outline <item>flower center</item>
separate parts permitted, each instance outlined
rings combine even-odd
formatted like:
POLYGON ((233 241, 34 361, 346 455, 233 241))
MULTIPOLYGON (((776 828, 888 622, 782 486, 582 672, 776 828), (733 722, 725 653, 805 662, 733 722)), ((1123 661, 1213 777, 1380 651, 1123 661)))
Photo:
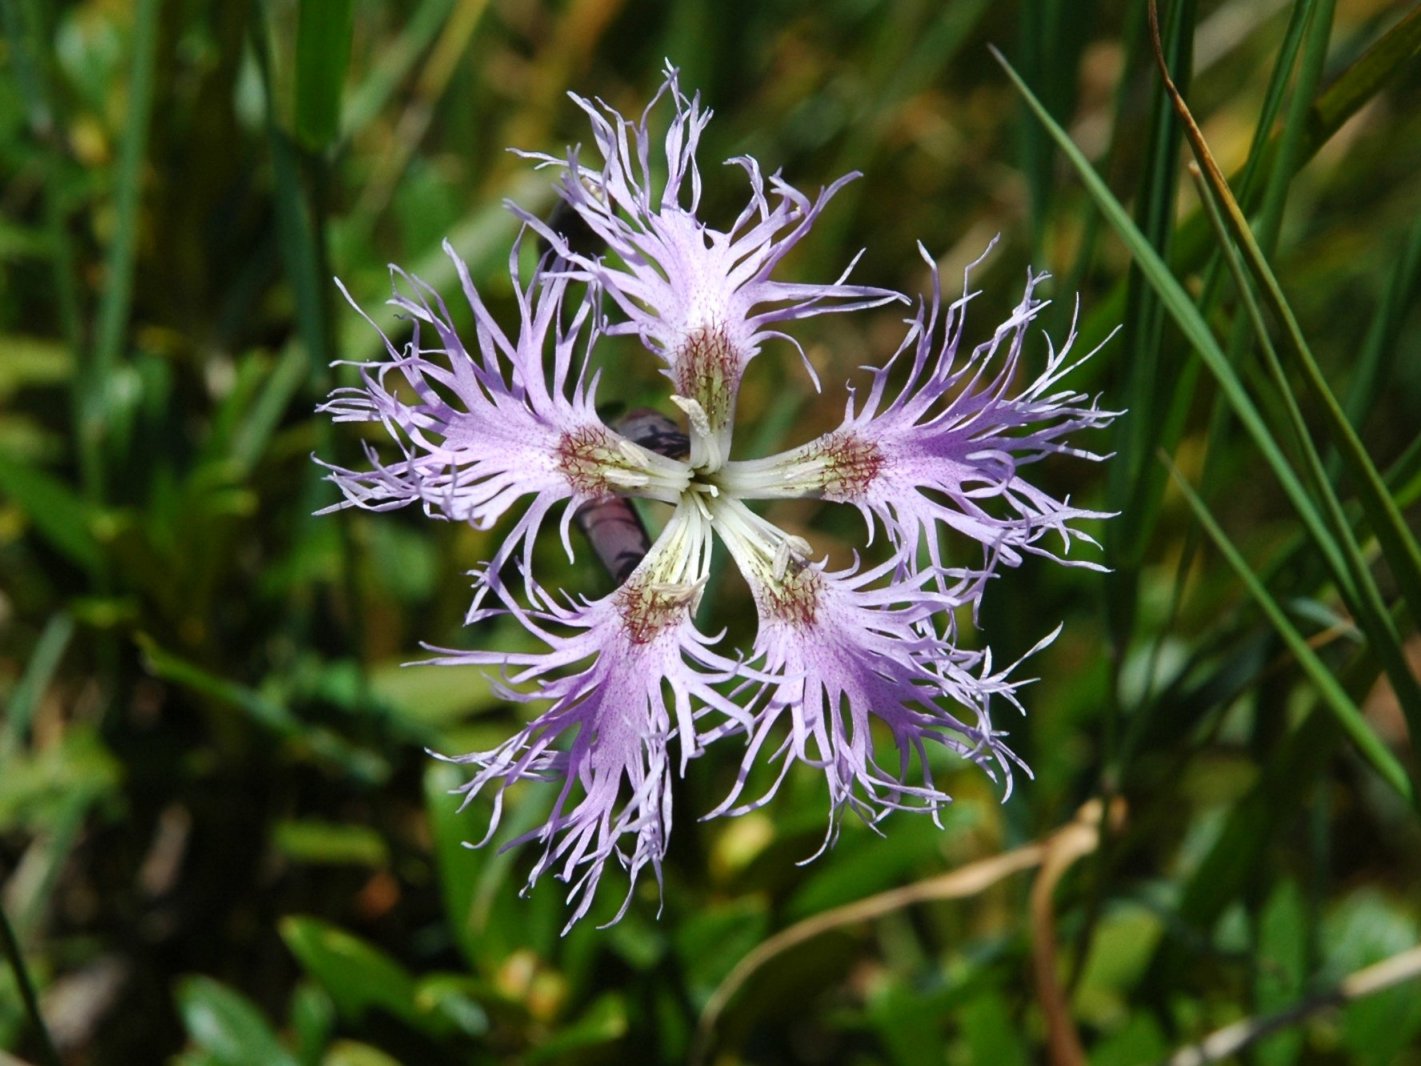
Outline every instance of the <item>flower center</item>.
POLYGON ((562 433, 555 450, 557 469, 564 475, 575 492, 585 497, 598 499, 615 494, 635 495, 675 502, 688 485, 691 472, 685 463, 654 453, 600 426, 584 425, 562 433))

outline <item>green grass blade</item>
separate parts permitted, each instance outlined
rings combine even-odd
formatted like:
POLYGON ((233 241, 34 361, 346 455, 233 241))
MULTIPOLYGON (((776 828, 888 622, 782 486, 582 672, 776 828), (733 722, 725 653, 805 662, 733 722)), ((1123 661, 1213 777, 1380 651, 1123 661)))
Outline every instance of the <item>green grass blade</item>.
MULTIPOLYGON (((1351 424, 1360 425, 1374 404, 1387 371, 1394 367, 1399 350, 1399 343, 1408 315, 1421 301, 1421 221, 1411 227, 1401 250, 1392 258, 1395 264, 1383 302, 1364 339, 1347 395, 1343 402, 1344 413, 1351 424)), ((1329 470, 1335 476, 1341 457, 1333 454, 1329 462, 1329 470)))
POLYGON ((1343 730, 1384 781, 1410 802, 1414 802, 1416 793, 1405 769, 1367 723, 1360 709, 1342 687, 1331 669, 1318 657, 1213 518, 1207 507, 1181 475, 1173 470, 1176 483, 1198 520, 1290 650, 1343 730))
POLYGON ((143 167, 153 100, 159 24, 159 0, 138 0, 133 25, 131 77, 128 88, 128 105, 115 176, 115 228, 106 256, 103 295, 98 311, 93 357, 87 373, 80 378, 87 390, 80 430, 83 463, 87 486, 92 498, 102 499, 105 474, 106 430, 104 408, 111 376, 124 343, 130 315, 143 167))
POLYGON ((300 0, 296 40, 294 129, 300 142, 313 151, 323 150, 339 134, 342 94, 350 56, 353 27, 353 0, 300 0))
POLYGON ((1162 303, 1215 378, 1241 423, 1252 437, 1339 583, 1352 593, 1346 566, 1319 512, 1226 357, 1192 299, 1063 129, 1055 122, 999 52, 998 61, 1080 175, 1083 183, 1112 227, 1116 230, 1160 295, 1162 303))
POLYGON ((1276 247, 1290 183, 1297 171, 1306 133, 1310 102, 1323 75, 1335 9, 1335 0, 1309 1, 1303 52, 1296 83, 1279 138, 1273 166, 1264 189, 1262 207, 1257 226, 1261 244, 1270 250, 1276 247))
MULTIPOLYGON (((1306 131, 1293 163, 1293 174, 1304 165, 1421 50, 1421 7, 1417 7, 1390 29, 1357 60, 1340 73, 1313 101, 1307 112, 1306 131)), ((1173 260, 1181 274, 1196 270, 1205 262, 1213 247, 1207 220, 1199 212, 1178 226, 1173 260)), ((1278 152, 1281 134, 1276 134, 1265 144, 1258 166, 1263 173, 1271 172, 1278 152)), ((1253 212, 1261 201, 1263 187, 1254 185, 1241 200, 1246 211, 1253 212)), ((1123 282, 1098 309, 1123 306, 1123 282)), ((1110 317, 1120 317, 1117 309, 1110 317)))
MULTIPOLYGON (((1050 101, 1053 114, 1063 119, 1074 110, 1079 78, 1079 66, 1087 31, 1094 18, 1095 3, 1066 0, 1027 0, 1019 19, 1019 48, 1024 75, 1050 101)), ((1019 145, 1022 169, 1028 186, 1033 254, 1036 258, 1043 242, 1053 180, 1054 147, 1031 122, 1019 125, 1019 145)))
POLYGON ((255 469, 286 411, 308 377, 308 358, 299 345, 289 343, 271 368, 264 387, 233 436, 230 454, 240 470, 248 474, 255 469))
POLYGON ((40 469, 0 455, 0 490, 15 503, 33 524, 35 531, 57 551, 79 566, 95 573, 103 564, 104 552, 94 531, 100 512, 98 508, 64 481, 40 469))
MULTIPOLYGON (((324 316, 321 312, 323 303, 317 285, 317 256, 311 222, 300 181, 298 162, 292 145, 279 129, 274 112, 273 85, 269 78, 264 78, 267 97, 267 122, 268 144, 272 155, 279 248, 296 307, 297 332, 305 346, 312 378, 322 375, 327 361, 324 316)), ((256 32, 257 53, 264 75, 269 71, 264 44, 256 32)))
POLYGON ((1282 326, 1285 352, 1289 355, 1321 409, 1328 428, 1357 489, 1359 500, 1400 588, 1413 620, 1421 619, 1421 549, 1351 423, 1347 419, 1306 342, 1300 326, 1239 206, 1186 104, 1162 67, 1165 79, 1209 186, 1224 210, 1224 218, 1270 311, 1282 326))
MULTIPOLYGON (((1264 95, 1239 185, 1245 195, 1251 194, 1262 172, 1260 165, 1287 96, 1292 73, 1305 38, 1319 0, 1299 0, 1294 4, 1264 95)), ((1208 429, 1203 435, 1206 449, 1200 481, 1206 490, 1213 485, 1229 449, 1219 446, 1228 430, 1227 401, 1216 395, 1208 429)), ((1184 433, 1199 366, 1192 360, 1181 374, 1170 422, 1161 435, 1161 445, 1172 454, 1184 433)), ((1182 607, 1196 548, 1194 533, 1191 529, 1176 566, 1168 617, 1173 621, 1182 607)), ((1221 282, 1225 274, 1222 255, 1216 254, 1204 271, 1203 290, 1197 304, 1207 317, 1222 290, 1221 282)), ((1241 366, 1248 335, 1242 319, 1230 342, 1229 364, 1241 366)), ((1156 662, 1163 653, 1173 625, 1161 626, 1152 654, 1156 662)), ((1301 83, 1292 99, 1305 102, 1311 100, 1312 87, 1304 94, 1301 83)), ((1164 473, 1151 464, 1162 478, 1164 473)))
MULTIPOLYGON (((77 359, 83 358, 84 328, 82 324, 73 239, 66 213, 65 199, 74 173, 56 131, 65 126, 64 100, 56 96, 49 67, 51 59, 43 42, 47 40, 45 20, 36 0, 13 0, 0 5, 0 20, 3 24, 13 72, 32 135, 46 147, 43 197, 45 234, 52 254, 56 306, 65 341, 77 359)), ((83 417, 83 395, 74 389, 75 418, 83 417)))
POLYGON ((259 692, 230 679, 218 676, 164 649, 149 635, 139 634, 136 641, 148 671, 154 676, 185 687, 221 705, 237 709, 253 722, 273 734, 293 743, 296 747, 352 776, 357 781, 376 783, 386 780, 391 772, 388 760, 382 755, 355 744, 327 728, 302 721, 291 709, 259 692))
POLYGON ((386 47, 371 70, 358 85, 354 86, 343 109, 342 134, 347 136, 363 129, 379 114, 435 39, 450 16, 456 0, 421 0, 420 4, 402 25, 399 37, 386 47))
MULTIPOLYGON (((1163 354, 1165 315, 1158 294, 1137 265, 1129 271, 1121 345, 1135 355, 1124 368, 1125 407, 1133 414, 1116 425, 1115 459, 1108 472, 1108 509, 1119 514, 1107 531, 1113 564, 1107 601, 1117 646, 1127 644, 1132 628, 1139 565, 1158 516, 1165 483, 1163 473, 1150 458, 1167 438, 1163 435, 1180 427, 1191 400, 1192 388, 1179 388, 1185 365, 1166 363, 1163 354)), ((1177 192, 1181 127, 1162 89, 1153 98, 1143 177, 1134 217, 1141 233, 1162 259, 1168 260, 1177 192)), ((1191 1, 1172 5, 1167 32, 1171 54, 1185 71, 1190 67, 1196 8, 1191 1)))
POLYGON ((4 731, 0 736, 0 763, 9 752, 19 747, 41 697, 49 685, 75 629, 73 618, 66 612, 60 612, 50 618, 36 643, 25 670, 6 703, 4 731))
POLYGON ((1319 498, 1342 557, 1347 564, 1357 596, 1349 605, 1389 678, 1413 731, 1421 721, 1421 687, 1409 666, 1401 640, 1353 532, 1341 502, 1332 487, 1296 399, 1290 387, 1244 269, 1229 239, 1218 205, 1197 167, 1191 165, 1199 195, 1217 234, 1219 244, 1264 355, 1266 365, 1274 381, 1314 494, 1319 498))
POLYGON ((1421 5, 1416 5, 1322 93, 1311 108, 1307 136, 1304 140, 1298 165, 1306 161, 1390 81, 1401 73, 1421 52, 1421 5))
POLYGON ((60 1066, 60 1059, 43 1017, 33 983, 30 978, 21 947, 4 907, 0 905, 0 938, 25 1010, 35 1030, 41 1053, 41 1061, 47 1066, 60 1066))

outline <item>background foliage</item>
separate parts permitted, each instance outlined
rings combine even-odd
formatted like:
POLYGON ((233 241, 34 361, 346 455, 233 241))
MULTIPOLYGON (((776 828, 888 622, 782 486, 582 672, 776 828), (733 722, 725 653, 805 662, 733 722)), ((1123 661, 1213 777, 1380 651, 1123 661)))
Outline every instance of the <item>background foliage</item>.
MULTIPOLYGON (((1149 51, 1143 2, 832 0, 815 6, 742 0, 240 0, 5 0, 0 76, 0 857, 4 911, 24 966, 0 970, 0 1045, 28 1058, 88 1063, 676 1062, 1150 1062, 1228 1023, 1281 1010, 1418 941, 1418 554, 1407 520, 1421 487, 1416 304, 1421 275, 1421 20, 1415 7, 1368 0, 1175 2, 1164 11, 1164 49, 1297 320, 1290 332, 1258 264, 1233 266, 1181 165, 1181 133, 1149 51), (311 414, 346 360, 375 356, 379 338, 338 299, 333 274, 372 312, 388 292, 387 261, 449 290, 448 236, 506 315, 507 196, 542 211, 550 189, 505 147, 552 151, 586 136, 568 88, 639 112, 666 56, 717 110, 703 149, 710 218, 735 208, 744 184, 715 161, 748 151, 804 189, 860 169, 789 269, 822 278, 866 247, 856 278, 916 293, 926 281, 918 239, 955 275, 1000 232, 973 315, 983 332, 1016 300, 1028 263, 1057 273, 1051 335, 1064 336, 1079 291, 1083 351, 1124 325, 1078 380, 1130 414, 1097 447, 1117 453, 1107 466, 1061 462, 1043 475, 1081 502, 1121 513, 1101 530, 1110 576, 1031 563, 1002 577, 982 629, 1004 660, 1064 619, 1012 738, 1037 774, 1005 804, 976 773, 941 767, 959 799, 941 832, 923 819, 890 819, 883 839, 855 825, 813 865, 825 808, 813 773, 794 779, 771 809, 733 821, 678 824, 660 913, 650 891, 609 931, 586 922, 564 939, 557 883, 517 898, 531 856, 460 847, 482 835, 486 806, 455 813, 456 773, 424 753, 491 746, 516 720, 475 671, 400 668, 422 641, 460 643, 468 567, 488 554, 492 536, 406 514, 311 516, 336 498, 309 455, 353 459, 358 441, 311 414), (997 44, 1045 110, 1037 116, 987 46, 997 44), (47 1033, 25 1010, 27 985, 40 997, 47 1033)), ((845 375, 892 352, 900 317, 891 311, 829 321, 808 339, 827 391, 815 398, 790 351, 757 360, 741 397, 757 451, 807 438, 835 421, 845 375)), ((1420 1062, 1421 998, 1413 982, 1295 1019, 1245 1053, 1259 1064, 1420 1062)), ((792 505, 776 516, 846 559, 858 519, 792 505)), ((612 375, 619 401, 660 402, 662 383, 631 347, 612 375)), ((685 784, 687 809, 710 807, 735 765, 706 760, 685 784)), ((572 589, 597 591, 607 579, 549 550, 572 589)), ((743 629, 745 594, 726 581, 716 614, 743 629)), ((510 820, 531 825, 550 797, 529 787, 510 820)))

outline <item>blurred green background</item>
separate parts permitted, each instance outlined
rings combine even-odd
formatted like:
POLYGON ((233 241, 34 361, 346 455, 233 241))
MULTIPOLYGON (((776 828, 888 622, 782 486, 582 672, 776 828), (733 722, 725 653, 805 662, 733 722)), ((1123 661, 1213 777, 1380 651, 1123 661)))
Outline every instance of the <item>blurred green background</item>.
MULTIPOLYGON (((26 1061, 113 1064, 623 1063, 1151 1063, 1229 1023, 1272 1016, 1421 941, 1421 821, 1416 800, 1421 559, 1412 530, 1420 488, 1421 12, 1375 0, 1177 2, 1164 9, 1164 49, 1297 320, 1278 314, 1266 276, 1207 223, 1149 47, 1143 2, 618 0, 3 0, 0 99, 0 883, 9 949, 0 976, 0 1046, 26 1061), (977 639, 1008 662, 1063 620, 1061 639, 1035 658, 1012 744, 1036 771, 1004 805, 989 781, 944 759, 936 769, 958 799, 941 832, 924 818, 889 818, 882 839, 856 823, 814 864, 826 807, 819 775, 806 769, 758 814, 699 824, 733 775, 739 752, 708 755, 683 782, 661 904, 648 878, 621 924, 598 931, 621 900, 613 871, 591 918, 563 939, 560 884, 517 898, 534 855, 462 848, 487 826, 487 803, 455 813, 456 771, 425 754, 493 747, 519 720, 475 670, 400 667, 426 642, 460 646, 469 570, 498 537, 402 513, 311 516, 337 497, 309 456, 358 462, 360 433, 314 416, 313 407, 380 339, 339 297, 332 275, 384 324, 390 261, 455 296, 444 237, 468 260, 497 314, 510 315, 507 197, 544 212, 551 189, 506 147, 555 152, 590 137, 567 89, 640 113, 667 56, 717 112, 702 144, 706 219, 725 225, 744 202, 744 179, 719 161, 746 152, 806 191, 859 170, 785 271, 824 280, 865 247, 856 280, 917 293, 928 280, 915 241, 938 256, 949 285, 998 233, 998 249, 977 272, 968 341, 989 336, 1033 265, 1056 274, 1046 332, 1063 340, 1080 292, 1082 353, 1124 326, 1072 383, 1130 413, 1088 446, 1117 453, 1107 465, 1053 460, 1035 474, 1051 491, 1121 515, 1098 528, 1109 576, 1032 561, 996 581, 977 639), (990 52, 995 44, 1104 184, 1091 185, 990 52)), ((844 380, 897 347, 901 310, 812 321, 798 332, 826 385, 815 397, 791 348, 771 346, 752 368, 742 398, 742 455, 800 442, 838 422, 844 380)), ((1421 987, 1414 981, 1292 1019, 1240 1055, 1255 1063, 1420 1063, 1421 987)), ((841 562, 862 535, 858 516, 799 503, 774 516, 841 562)), ((636 347, 608 348, 604 402, 664 404, 664 384, 636 347)), ((585 549, 573 567, 548 543, 543 580, 589 594, 607 589, 585 549)), ((715 590, 715 615, 743 639, 749 598, 732 579, 715 590)), ((534 786, 515 792, 504 833, 537 823, 551 795, 534 786)))

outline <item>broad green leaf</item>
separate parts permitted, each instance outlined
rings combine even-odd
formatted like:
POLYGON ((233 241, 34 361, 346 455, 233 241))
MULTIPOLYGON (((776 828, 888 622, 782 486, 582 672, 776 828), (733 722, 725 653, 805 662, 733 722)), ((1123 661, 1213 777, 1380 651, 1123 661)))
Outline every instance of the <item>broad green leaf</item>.
POLYGON ((1138 1066, 1142 1063, 1162 1062, 1167 1056, 1169 1047, 1156 1021, 1144 1011, 1137 1011, 1128 1016, 1120 1028, 1111 1032, 1094 1042, 1090 1049, 1090 1066, 1138 1066))
POLYGON ((68 729, 60 740, 31 753, 10 755, 6 758, 0 780, 0 826, 36 829, 48 826, 78 805, 81 809, 97 799, 117 792, 124 777, 124 768, 91 726, 76 725, 68 729))
POLYGON ((316 1066, 320 1062, 336 1023, 336 1010, 329 994, 308 978, 298 983, 292 994, 290 1005, 290 1026, 296 1035, 297 1054, 302 1066, 316 1066))
POLYGON ((1072 1004, 1080 1020, 1106 1030, 1129 1013, 1139 980, 1160 940, 1163 930, 1158 914, 1142 906, 1121 903, 1110 907, 1101 917, 1092 937, 1088 956, 1076 985, 1072 1004))
POLYGON ((63 384, 73 376, 74 360, 71 352, 62 344, 44 337, 38 337, 25 334, 11 334, 0 337, 0 394, 0 404, 8 404, 20 389, 63 384))
POLYGON ((424 775, 425 804, 434 841, 434 856, 444 906, 445 924, 470 966, 477 967, 491 963, 497 956, 490 953, 482 935, 486 920, 487 899, 478 895, 479 873, 488 856, 464 846, 467 839, 475 839, 486 830, 486 824, 476 825, 472 812, 459 812, 460 798, 454 792, 466 779, 457 766, 431 760, 424 775))
POLYGON ((418 1029, 437 1036, 447 1032, 452 1024, 443 1015, 425 1008, 417 1001, 417 982, 406 969, 388 954, 348 932, 316 918, 289 916, 280 923, 281 936, 308 974, 324 988, 342 1015, 357 1021, 372 1009, 380 1009, 418 1029))
POLYGON ((1005 997, 996 991, 989 990, 968 1000, 963 1004, 960 1015, 960 1024, 963 1037, 970 1051, 970 1061, 977 1063, 992 1063, 1004 1066, 1026 1066, 1034 1059, 1019 1020, 1015 1019, 1005 997))
MULTIPOLYGON (((945 1061, 948 1020, 935 996, 926 994, 924 989, 893 974, 886 974, 868 993, 866 1007, 867 1017, 893 1066, 918 1066, 923 1063, 945 1061)), ((978 1058, 972 1035, 968 1031, 973 1023, 971 1016, 977 1002, 975 998, 970 1002, 961 1003, 954 1012, 952 1020, 959 1021, 964 1042, 970 1047, 975 1061, 997 1061, 978 1058)))
MULTIPOLYGON (((1345 898, 1325 919, 1323 936, 1329 975, 1335 979, 1416 947, 1421 934, 1412 900, 1395 900, 1373 887, 1365 887, 1345 898)), ((1414 1049, 1421 1030, 1421 983, 1415 978, 1348 1003, 1342 1013, 1342 1043, 1358 1066, 1386 1066, 1403 1061, 1407 1049, 1414 1049)))
POLYGON ((298 1066, 297 1060, 288 1052, 256 1006, 242 994, 208 977, 192 976, 180 980, 176 993, 179 1013, 190 1040, 215 1063, 225 1066, 298 1066))

